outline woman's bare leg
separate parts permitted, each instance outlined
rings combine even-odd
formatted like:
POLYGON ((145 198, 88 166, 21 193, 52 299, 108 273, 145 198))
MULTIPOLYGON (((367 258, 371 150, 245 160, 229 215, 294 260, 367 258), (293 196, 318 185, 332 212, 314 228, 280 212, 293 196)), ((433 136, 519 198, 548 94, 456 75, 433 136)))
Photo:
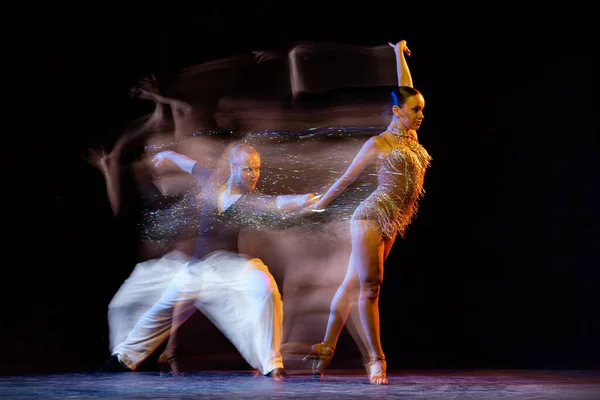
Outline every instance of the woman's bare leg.
POLYGON ((352 262, 353 256, 351 255, 348 267, 344 280, 334 295, 330 308, 330 312, 324 339, 326 343, 335 348, 337 342, 348 317, 351 308, 353 304, 358 298, 359 282, 355 267, 352 262))
POLYGON ((383 261, 385 261, 389 255, 390 252, 395 240, 396 234, 394 234, 394 236, 390 238, 385 238, 383 239, 384 245, 384 252, 383 261))
MULTIPOLYGON (((361 320, 361 314, 359 308, 353 305, 350 310, 349 319, 346 325, 360 351, 366 365, 366 363, 370 362, 370 356, 367 350, 367 338, 365 330, 361 320)), ((395 235, 391 238, 383 238, 384 246, 384 262, 387 258, 394 242, 395 235)))
POLYGON ((328 323, 323 344, 312 345, 310 353, 303 359, 313 359, 313 376, 317 379, 322 378, 323 371, 328 365, 342 329, 347 319, 357 291, 357 283, 359 286, 358 310, 360 315, 361 324, 357 329, 358 336, 363 339, 368 359, 367 368, 371 383, 388 384, 385 375, 385 359, 380 340, 380 327, 378 301, 380 288, 383 278, 383 265, 384 257, 390 252, 392 240, 384 240, 377 222, 364 220, 351 222, 360 226, 354 226, 359 233, 353 234, 351 255, 347 272, 342 284, 336 293, 331 305, 328 323))
POLYGON ((312 358, 312 368, 313 376, 317 381, 322 379, 324 369, 326 369, 330 362, 339 336, 348 317, 351 308, 357 297, 359 289, 359 282, 358 277, 352 264, 351 257, 344 280, 336 292, 330 306, 330 311, 324 341, 318 344, 312 345, 309 354, 302 359, 305 361, 312 358))
POLYGON ((358 306, 365 335, 368 356, 372 359, 384 358, 380 337, 380 324, 378 303, 381 284, 383 279, 383 264, 386 247, 377 223, 369 221, 359 221, 362 225, 362 234, 353 238, 353 248, 351 261, 355 267, 360 283, 360 293, 358 306))

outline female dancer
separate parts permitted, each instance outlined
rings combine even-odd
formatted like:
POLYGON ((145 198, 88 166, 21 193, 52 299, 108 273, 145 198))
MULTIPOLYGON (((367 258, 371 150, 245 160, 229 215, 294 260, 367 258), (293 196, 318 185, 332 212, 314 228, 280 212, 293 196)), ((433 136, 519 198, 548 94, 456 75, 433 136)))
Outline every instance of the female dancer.
POLYGON ((304 360, 313 359, 313 376, 318 380, 322 379, 323 371, 331 361, 337 341, 348 316, 352 304, 358 295, 358 305, 369 358, 366 368, 371 384, 387 384, 385 358, 381 344, 378 299, 383 276, 383 266, 396 236, 403 236, 406 228, 417 211, 417 201, 423 193, 424 175, 431 158, 425 149, 418 143, 417 132, 424 118, 423 111, 425 103, 422 94, 412 87, 412 79, 403 53, 411 54, 404 40, 392 46, 396 54, 399 88, 392 91, 393 117, 386 131, 367 140, 343 175, 331 186, 322 198, 314 207, 314 211, 321 211, 355 181, 363 169, 372 163, 378 167, 378 186, 370 196, 356 208, 351 220, 352 251, 346 275, 332 302, 325 336, 321 343, 313 345, 304 360))

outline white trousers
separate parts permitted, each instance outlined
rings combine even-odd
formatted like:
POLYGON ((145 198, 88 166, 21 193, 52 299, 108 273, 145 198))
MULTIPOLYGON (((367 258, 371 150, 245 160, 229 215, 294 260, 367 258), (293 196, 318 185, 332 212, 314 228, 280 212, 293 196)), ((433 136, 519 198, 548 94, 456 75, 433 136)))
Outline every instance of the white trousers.
POLYGON ((249 365, 265 374, 276 368, 283 368, 283 361, 280 351, 283 321, 283 304, 275 280, 261 260, 256 258, 251 259, 232 253, 219 251, 211 254, 201 261, 193 261, 186 263, 174 277, 158 301, 141 316, 125 340, 114 347, 112 354, 117 355, 121 361, 133 370, 147 358, 169 335, 172 329, 176 329, 198 309, 229 339, 249 365))
POLYGON ((159 259, 145 261, 137 264, 131 274, 115 294, 108 307, 109 349, 112 353, 118 344, 124 342, 141 316, 153 306, 161 297, 175 277, 185 266, 190 257, 179 251, 175 250, 168 253, 159 259))

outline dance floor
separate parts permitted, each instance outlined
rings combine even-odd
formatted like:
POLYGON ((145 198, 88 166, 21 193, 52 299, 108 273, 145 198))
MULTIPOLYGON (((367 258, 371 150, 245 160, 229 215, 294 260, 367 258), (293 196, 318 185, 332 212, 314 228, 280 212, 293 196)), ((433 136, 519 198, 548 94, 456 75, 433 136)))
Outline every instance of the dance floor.
POLYGON ((600 371, 542 371, 520 370, 414 371, 389 371, 389 386, 369 385, 364 370, 348 370, 328 370, 323 382, 315 382, 307 371, 290 371, 286 381, 276 382, 266 377, 255 377, 248 371, 216 371, 197 373, 188 373, 177 376, 156 372, 103 373, 96 372, 84 373, 32 374, 0 377, 0 399, 190 399, 194 398, 217 399, 335 399, 370 398, 385 399, 389 398, 416 399, 480 399, 484 400, 499 399, 562 399, 600 399, 600 371))

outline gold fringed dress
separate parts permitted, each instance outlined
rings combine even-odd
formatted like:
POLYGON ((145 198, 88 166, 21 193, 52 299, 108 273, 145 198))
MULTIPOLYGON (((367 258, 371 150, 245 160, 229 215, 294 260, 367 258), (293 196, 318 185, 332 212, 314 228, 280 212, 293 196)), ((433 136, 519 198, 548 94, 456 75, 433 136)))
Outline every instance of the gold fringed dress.
POLYGON ((382 160, 378 167, 378 187, 356 208, 351 220, 351 233, 353 237, 361 233, 364 225, 356 222, 363 220, 377 221, 384 238, 390 238, 397 234, 403 237, 407 227, 418 210, 418 201, 424 194, 423 186, 425 171, 430 166, 431 157, 422 145, 412 135, 403 133, 399 131, 390 130, 398 143, 392 143, 386 139, 394 149, 382 160))

